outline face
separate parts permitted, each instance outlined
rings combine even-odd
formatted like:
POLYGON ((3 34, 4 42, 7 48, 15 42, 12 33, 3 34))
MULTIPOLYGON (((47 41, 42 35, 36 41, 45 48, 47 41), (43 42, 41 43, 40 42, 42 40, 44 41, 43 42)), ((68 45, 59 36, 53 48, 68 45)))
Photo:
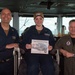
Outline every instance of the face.
POLYGON ((44 19, 40 16, 37 16, 34 20, 35 24, 38 26, 42 26, 43 22, 44 19))
POLYGON ((3 9, 1 13, 1 22, 4 23, 9 23, 11 19, 12 15, 11 17, 11 11, 10 10, 6 8, 7 9, 3 9))
POLYGON ((75 35, 75 22, 71 22, 69 26, 69 31, 71 35, 75 35))

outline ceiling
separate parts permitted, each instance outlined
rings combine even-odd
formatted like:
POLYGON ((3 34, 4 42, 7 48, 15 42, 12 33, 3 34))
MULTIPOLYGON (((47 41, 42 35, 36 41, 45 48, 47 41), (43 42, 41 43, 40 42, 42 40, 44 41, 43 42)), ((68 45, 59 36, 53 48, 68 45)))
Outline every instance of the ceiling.
POLYGON ((20 15, 32 15, 34 12, 39 11, 43 12, 46 16, 49 15, 54 15, 63 14, 74 15, 75 13, 75 0, 0 0, 0 11, 5 7, 9 8, 12 12, 19 12, 20 15))

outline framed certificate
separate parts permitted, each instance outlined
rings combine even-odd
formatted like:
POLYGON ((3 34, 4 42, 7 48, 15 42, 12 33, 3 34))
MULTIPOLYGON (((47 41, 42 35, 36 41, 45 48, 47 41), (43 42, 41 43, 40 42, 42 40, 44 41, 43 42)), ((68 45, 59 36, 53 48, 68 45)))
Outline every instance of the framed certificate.
POLYGON ((31 53, 42 54, 48 54, 48 49, 49 41, 47 40, 36 40, 32 39, 32 44, 31 53))

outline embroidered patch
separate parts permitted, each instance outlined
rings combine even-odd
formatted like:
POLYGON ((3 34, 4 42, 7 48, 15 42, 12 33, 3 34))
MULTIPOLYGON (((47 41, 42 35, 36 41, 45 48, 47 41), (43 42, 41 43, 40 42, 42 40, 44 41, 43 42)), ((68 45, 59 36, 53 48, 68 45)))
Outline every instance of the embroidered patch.
POLYGON ((71 44, 70 41, 68 41, 65 43, 69 46, 71 44))

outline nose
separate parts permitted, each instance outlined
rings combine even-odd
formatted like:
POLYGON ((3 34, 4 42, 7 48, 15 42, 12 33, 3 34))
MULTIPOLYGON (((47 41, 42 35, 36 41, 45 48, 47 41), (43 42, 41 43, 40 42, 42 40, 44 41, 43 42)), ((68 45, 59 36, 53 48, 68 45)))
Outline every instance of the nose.
POLYGON ((9 15, 5 14, 5 18, 6 17, 9 15))

